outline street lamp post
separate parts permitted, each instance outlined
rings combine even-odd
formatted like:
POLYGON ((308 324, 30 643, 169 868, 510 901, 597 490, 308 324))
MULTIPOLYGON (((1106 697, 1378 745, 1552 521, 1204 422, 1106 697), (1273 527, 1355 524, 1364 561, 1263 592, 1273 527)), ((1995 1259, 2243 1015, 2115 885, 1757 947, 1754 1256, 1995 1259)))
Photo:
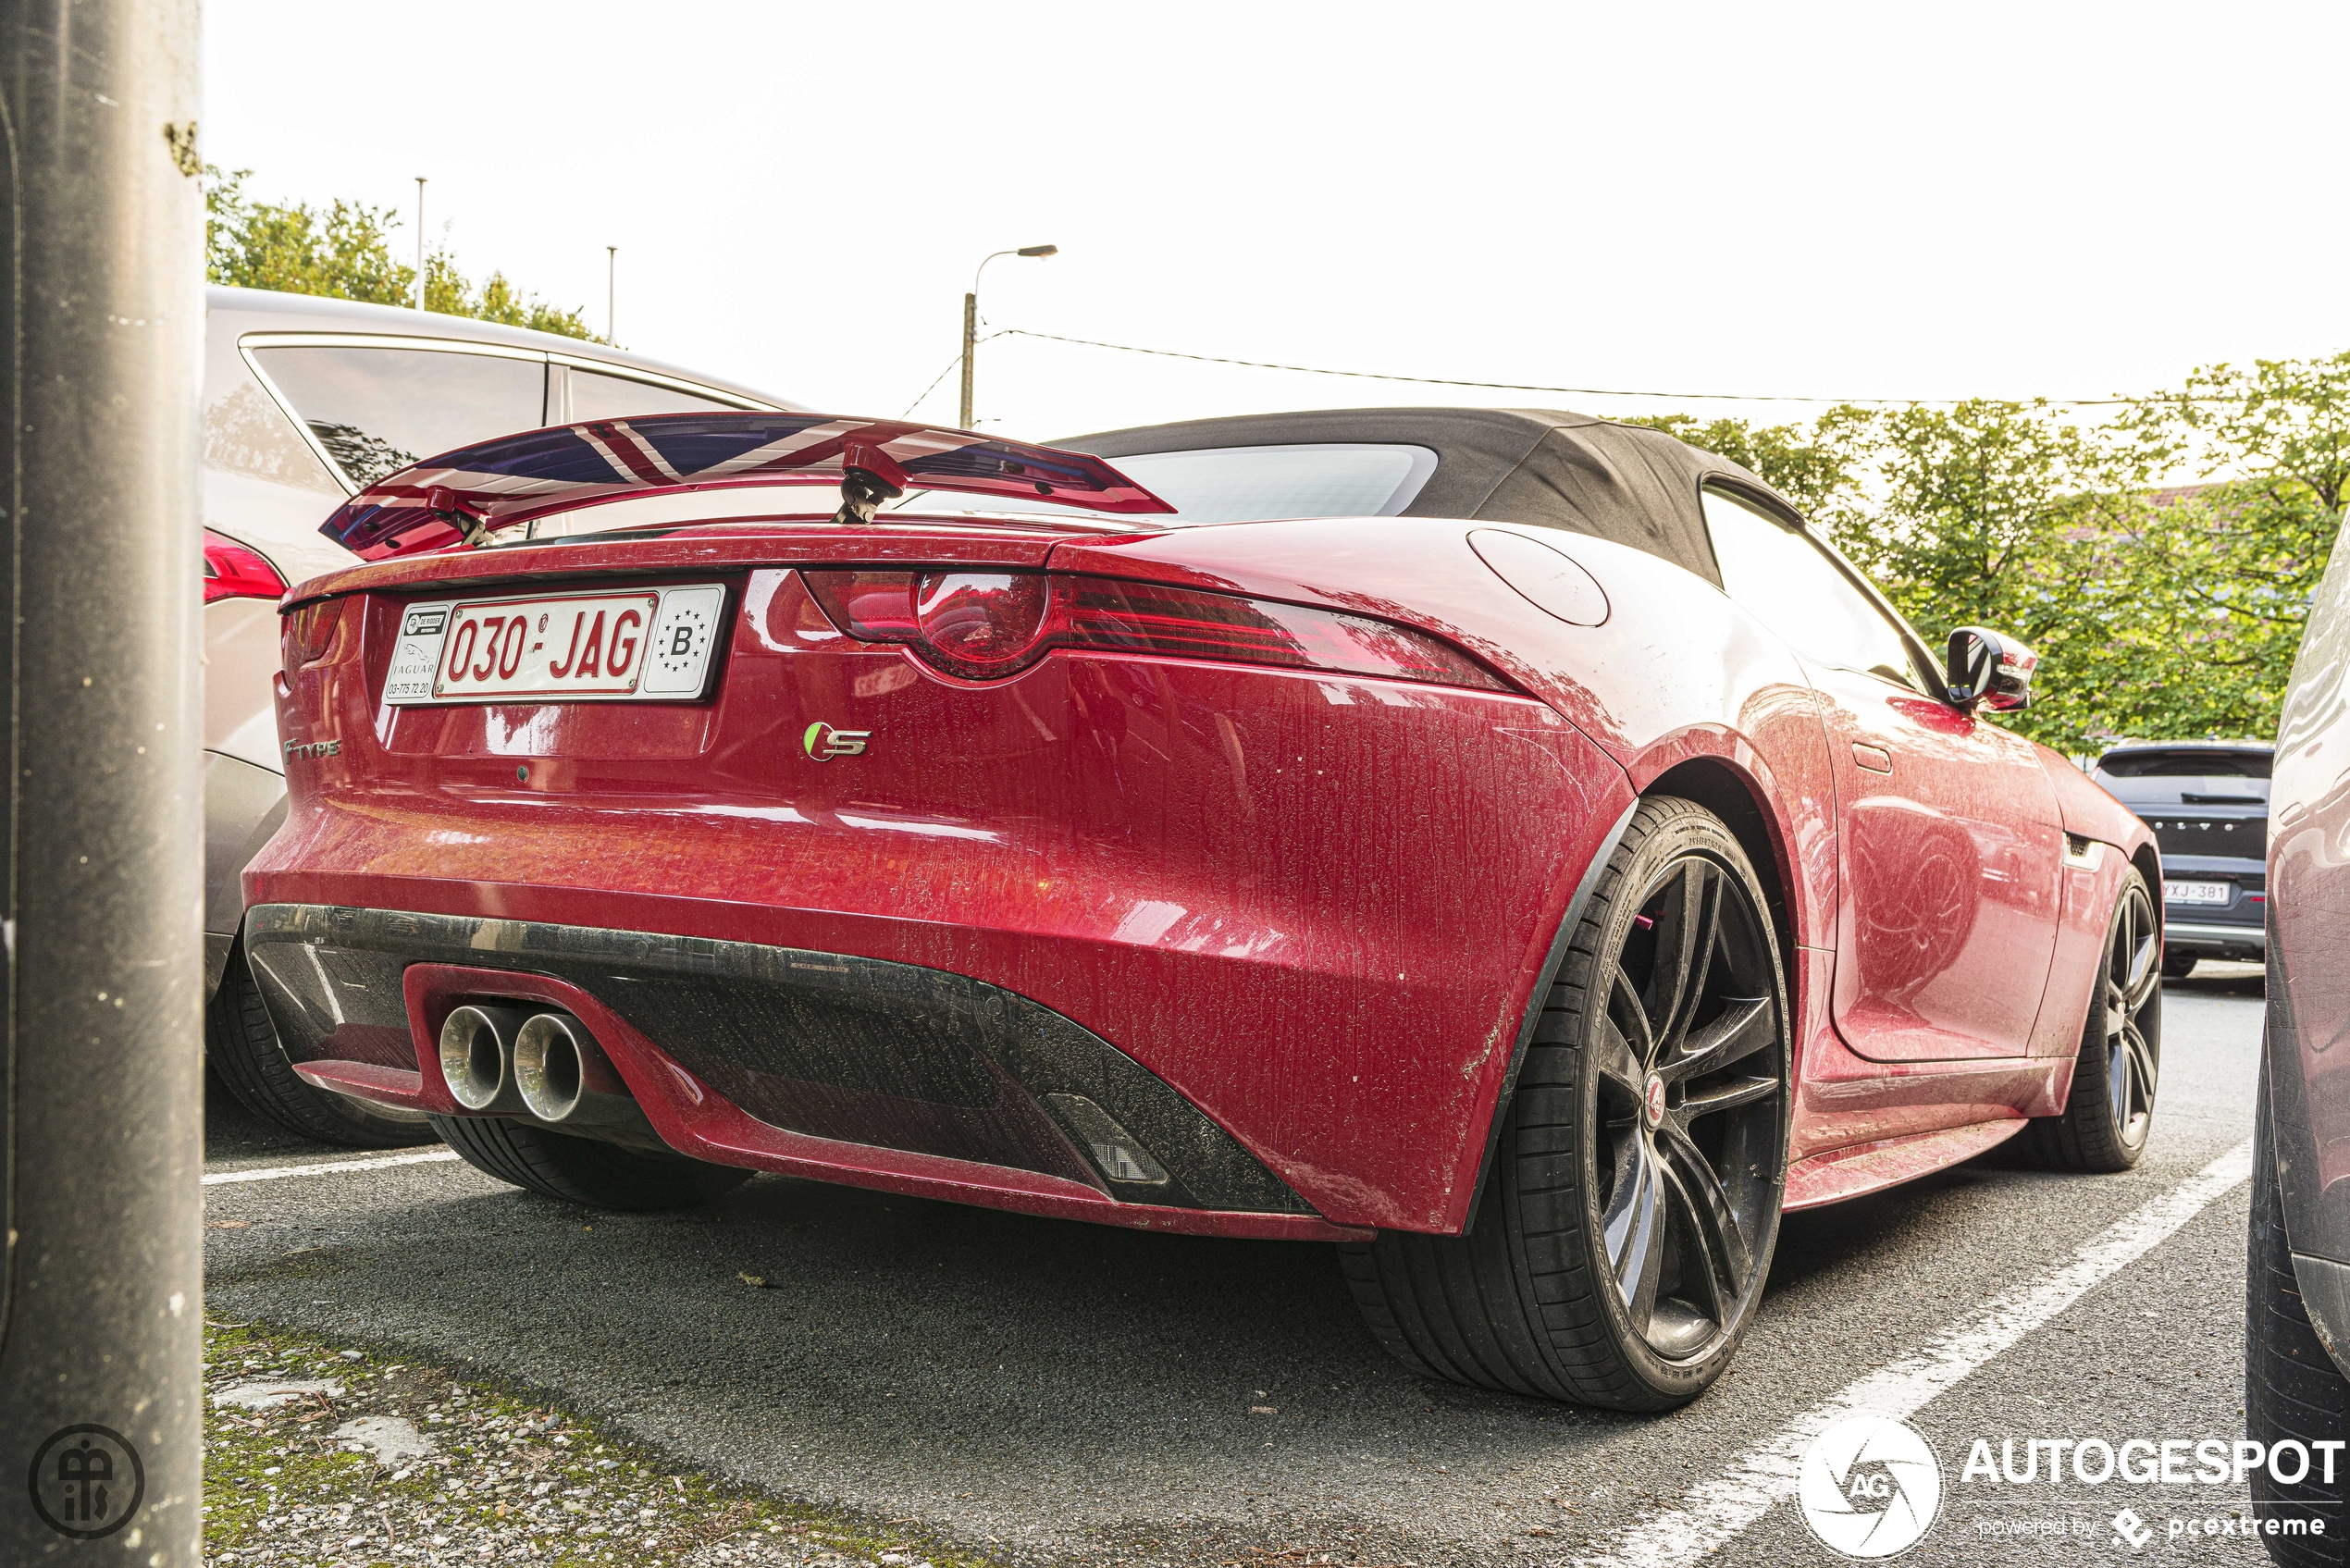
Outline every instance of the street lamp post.
POLYGON ((425 308, 426 293, 425 237, 425 189, 427 177, 414 177, 418 189, 418 216, 416 239, 415 308, 420 311, 425 308))
POLYGON ((988 263, 1004 255, 1038 258, 1058 254, 1058 245, 1043 244, 994 253, 983 258, 975 271, 972 288, 964 297, 963 327, 959 427, 971 429, 973 422, 973 363, 978 316, 977 301, 980 276, 988 263))
POLYGON ((197 0, 0 0, 0 597, 12 617, 0 656, 7 802, 0 821, 0 1563, 188 1568, 201 1561, 203 971, 199 928, 203 835, 198 560, 204 216, 197 143, 199 25, 197 0))

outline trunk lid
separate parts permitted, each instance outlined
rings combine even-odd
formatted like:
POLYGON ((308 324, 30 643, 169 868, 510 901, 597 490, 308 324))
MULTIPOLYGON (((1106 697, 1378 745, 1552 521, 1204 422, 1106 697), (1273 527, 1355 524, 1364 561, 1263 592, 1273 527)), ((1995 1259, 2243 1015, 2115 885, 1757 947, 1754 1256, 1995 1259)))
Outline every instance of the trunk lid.
MULTIPOLYGON (((850 646, 804 591, 795 567, 916 566, 1041 570, 1059 544, 1118 531, 1100 520, 972 522, 894 515, 886 525, 848 528, 822 518, 692 525, 649 537, 583 537, 489 549, 447 551, 356 568, 301 586, 286 600, 288 680, 296 710, 331 716, 337 735, 370 734, 402 787, 510 790, 516 787, 681 792, 676 762, 766 744, 767 732, 818 694, 796 690, 821 669, 835 707, 853 694, 830 658, 810 665, 804 655, 845 651, 850 646), (398 685, 414 662, 410 611, 645 595, 715 588, 719 592, 699 686, 674 699, 534 695, 448 701, 416 700, 417 686, 398 685)), ((859 661, 861 683, 912 681, 895 649, 873 649, 859 661)), ((717 794, 768 794, 759 780, 717 768, 703 779, 717 794)), ((581 640, 557 624, 546 659, 575 658, 581 640)))

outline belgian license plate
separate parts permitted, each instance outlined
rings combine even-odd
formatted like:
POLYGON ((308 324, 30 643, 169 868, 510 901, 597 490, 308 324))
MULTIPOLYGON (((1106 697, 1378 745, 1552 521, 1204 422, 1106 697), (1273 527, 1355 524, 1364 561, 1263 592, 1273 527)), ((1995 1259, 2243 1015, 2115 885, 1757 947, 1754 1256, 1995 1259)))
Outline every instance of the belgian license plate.
POLYGON ((415 705, 498 701, 690 700, 702 697, 720 629, 725 590, 720 586, 691 586, 592 594, 551 595, 413 603, 403 608, 384 696, 387 704, 415 705))
POLYGON ((2167 880, 2163 883, 2166 903, 2194 905, 2225 905, 2230 901, 2233 889, 2232 883, 2167 880))

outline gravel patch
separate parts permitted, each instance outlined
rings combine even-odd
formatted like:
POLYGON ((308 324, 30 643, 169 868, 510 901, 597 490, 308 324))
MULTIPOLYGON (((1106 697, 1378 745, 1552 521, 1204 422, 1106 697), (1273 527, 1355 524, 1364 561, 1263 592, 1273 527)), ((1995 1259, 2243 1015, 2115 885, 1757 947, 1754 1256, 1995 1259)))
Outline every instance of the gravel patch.
POLYGON ((215 1408, 231 1406, 250 1412, 274 1409, 291 1404, 307 1402, 307 1396, 324 1395, 329 1401, 342 1397, 345 1390, 341 1383, 329 1379, 282 1379, 242 1382, 213 1391, 210 1400, 215 1408))
POLYGON ((206 1322, 206 1461, 205 1562, 209 1568, 366 1568, 520 1562, 570 1568, 659 1564, 695 1568, 980 1568, 986 1562, 884 1525, 815 1510, 682 1469, 572 1413, 456 1377, 440 1367, 390 1360, 262 1325, 206 1322))

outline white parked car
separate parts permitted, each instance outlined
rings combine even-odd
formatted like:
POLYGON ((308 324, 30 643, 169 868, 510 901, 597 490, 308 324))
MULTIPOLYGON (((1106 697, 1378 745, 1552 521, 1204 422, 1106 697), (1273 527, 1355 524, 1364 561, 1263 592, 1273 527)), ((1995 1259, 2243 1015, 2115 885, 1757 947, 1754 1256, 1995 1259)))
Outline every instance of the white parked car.
POLYGON ((240 872, 282 820, 285 791, 271 685, 280 666, 278 601, 288 586, 357 561, 317 531, 326 517, 366 483, 431 455, 510 432, 600 418, 699 411, 796 409, 798 405, 736 385, 577 340, 455 317, 350 301, 217 287, 209 290, 204 395, 205 952, 210 997, 206 1054, 224 1084, 254 1111, 317 1140, 361 1146, 428 1141, 423 1120, 317 1091, 296 1077, 254 991, 237 945, 243 914, 240 872))

